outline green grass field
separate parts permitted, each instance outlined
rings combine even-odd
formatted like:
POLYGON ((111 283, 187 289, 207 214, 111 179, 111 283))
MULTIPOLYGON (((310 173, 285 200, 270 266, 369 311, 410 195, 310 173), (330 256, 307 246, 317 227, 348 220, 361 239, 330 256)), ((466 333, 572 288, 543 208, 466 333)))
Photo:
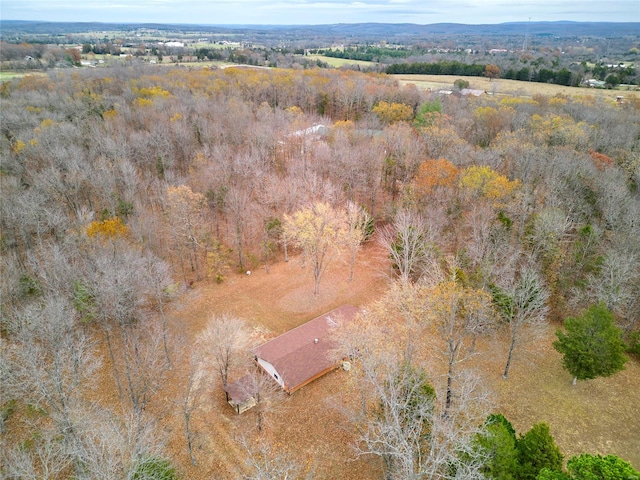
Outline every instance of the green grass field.
POLYGON ((336 68, 347 65, 357 65, 369 67, 377 65, 376 63, 364 61, 329 57, 322 55, 308 55, 303 58, 305 58, 312 61, 319 60, 326 63, 331 66, 336 68))
POLYGON ((0 82, 6 81, 10 80, 14 78, 20 78, 29 75, 43 75, 45 72, 39 72, 27 71, 23 72, 5 71, 0 71, 0 82))

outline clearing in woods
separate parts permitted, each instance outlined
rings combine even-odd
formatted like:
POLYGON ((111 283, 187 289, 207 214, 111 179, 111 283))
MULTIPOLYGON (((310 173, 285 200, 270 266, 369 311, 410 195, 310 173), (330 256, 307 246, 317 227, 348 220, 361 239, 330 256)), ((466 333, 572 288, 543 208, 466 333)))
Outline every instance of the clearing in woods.
MULTIPOLYGON (((197 467, 191 467, 184 437, 184 421, 178 404, 186 368, 179 359, 166 386, 158 395, 175 401, 154 411, 170 441, 169 448, 184 477, 192 479, 237 478, 243 474, 245 453, 236 441, 242 437, 255 444, 261 437, 267 439, 280 452, 288 452, 319 478, 361 479, 380 478, 379 462, 371 458, 356 458, 352 450, 353 432, 336 406, 351 399, 343 398, 348 372, 337 370, 303 388, 291 396, 284 396, 280 405, 267 415, 263 432, 258 434, 255 410, 239 416, 227 405, 215 370, 210 373, 211 387, 201 407, 193 416, 193 426, 197 433, 196 446, 197 467)), ((627 369, 611 377, 571 384, 571 376, 562 369, 560 356, 552 347, 556 325, 552 325, 542 340, 523 349, 514 361, 509 379, 505 381, 501 376, 506 356, 506 342, 497 336, 479 347, 485 354, 477 356, 470 366, 481 371, 486 384, 494 393, 496 411, 504 413, 513 423, 518 432, 524 432, 537 422, 546 421, 566 457, 584 452, 618 455, 640 469, 639 415, 640 367, 635 359, 627 363, 627 369)), ((336 259, 322 279, 318 297, 313 295, 313 281, 309 268, 303 269, 297 258, 272 265, 268 275, 262 267, 250 275, 232 274, 221 284, 210 281, 198 283, 173 304, 169 319, 174 334, 184 338, 184 352, 191 350, 195 338, 214 313, 229 313, 246 320, 263 338, 270 338, 345 303, 363 306, 379 297, 389 285, 391 271, 387 256, 380 246, 371 242, 359 253, 353 281, 348 283, 348 267, 343 259, 336 259)), ((443 382, 439 372, 434 372, 434 384, 443 382)))

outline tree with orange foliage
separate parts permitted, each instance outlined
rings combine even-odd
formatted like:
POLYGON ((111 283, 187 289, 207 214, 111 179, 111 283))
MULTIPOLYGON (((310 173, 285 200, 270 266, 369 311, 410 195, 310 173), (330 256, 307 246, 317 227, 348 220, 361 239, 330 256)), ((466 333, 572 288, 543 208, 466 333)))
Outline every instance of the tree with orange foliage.
POLYGON ((442 190, 451 188, 456 185, 460 169, 445 158, 441 158, 437 160, 431 159, 423 161, 420 165, 413 182, 413 186, 416 193, 419 197, 429 197, 436 194, 442 190))
POLYGON ((70 60, 73 64, 79 64, 81 60, 81 54, 79 50, 75 48, 70 48, 65 51, 65 52, 70 60))
POLYGON ((485 76, 489 78, 491 82, 494 78, 499 78, 501 73, 500 69, 497 65, 493 64, 487 64, 484 72, 485 76))
POLYGON ((608 167, 611 167, 614 163, 612 159, 606 155, 599 153, 590 148, 589 152, 594 163, 599 170, 604 170, 608 167))

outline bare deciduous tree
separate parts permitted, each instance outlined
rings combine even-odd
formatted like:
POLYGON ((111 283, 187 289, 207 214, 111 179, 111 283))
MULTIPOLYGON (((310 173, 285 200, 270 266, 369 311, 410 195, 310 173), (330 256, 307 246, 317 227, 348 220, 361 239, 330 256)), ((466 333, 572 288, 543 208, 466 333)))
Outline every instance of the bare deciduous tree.
POLYGON ((147 274, 146 279, 148 286, 161 317, 162 327, 163 346, 168 368, 171 370, 172 366, 167 339, 167 321, 164 309, 164 305, 171 295, 172 280, 168 264, 153 255, 150 254, 145 257, 146 269, 147 274))
POLYGON ((630 251, 622 251, 617 248, 612 248, 604 257, 598 273, 590 274, 587 278, 586 296, 589 301, 594 302, 601 301, 620 318, 624 319, 622 326, 628 334, 635 328, 640 310, 640 299, 638 293, 640 286, 640 254, 630 251))
POLYGON ((391 304, 380 301, 349 325, 339 335, 340 353, 335 356, 347 356, 351 363, 351 386, 360 396, 360 408, 350 408, 345 412, 357 431, 356 455, 378 456, 384 464, 385 477, 390 479, 447 478, 483 478, 480 473, 481 462, 472 448, 472 440, 489 406, 485 392, 478 388, 477 378, 456 370, 455 379, 458 387, 448 406, 443 402, 437 401, 435 389, 430 385, 427 373, 418 356, 414 355, 413 364, 403 352, 414 350, 404 344, 419 341, 420 336, 411 330, 404 333, 406 322, 390 321, 401 309, 396 310, 393 304, 394 296, 387 299, 391 304))
POLYGON ((485 454, 474 447, 473 441, 477 434, 483 430, 482 419, 487 416, 494 404, 491 394, 484 388, 477 374, 470 371, 461 370, 456 373, 457 394, 445 414, 440 403, 433 421, 428 457, 424 470, 425 478, 485 480, 482 468, 485 462, 485 454))
POLYGON ((140 310, 148 296, 144 279, 145 265, 141 253, 123 241, 115 241, 109 244, 91 244, 87 255, 83 281, 77 285, 86 290, 86 301, 82 308, 86 313, 87 319, 96 320, 104 333, 116 382, 120 396, 124 395, 122 374, 127 375, 127 371, 122 371, 122 363, 127 364, 126 349, 115 348, 114 343, 127 344, 129 335, 134 329, 140 310))
POLYGON ((196 436, 191 424, 192 416, 201 405, 206 391, 206 373, 203 367, 202 358, 203 352, 196 348, 189 357, 188 373, 187 375, 184 396, 180 402, 180 406, 183 416, 185 424, 185 435, 188 449, 192 465, 197 465, 197 461, 194 450, 194 443, 196 436))
POLYGON ((245 269, 244 258, 245 230, 246 230, 250 219, 251 193, 251 188, 247 182, 242 181, 235 185, 228 191, 226 199, 226 212, 233 228, 233 237, 235 242, 238 258, 238 266, 241 271, 245 269))
POLYGON ((252 409, 255 412, 258 431, 262 432, 269 415, 281 407, 284 400, 284 392, 280 386, 274 379, 267 375, 260 369, 255 367, 248 374, 249 380, 245 383, 246 393, 254 397, 256 404, 252 409))
POLYGON ((360 429, 359 454, 372 454, 382 457, 385 465, 386 477, 392 479, 416 479, 422 477, 423 465, 427 458, 428 448, 435 408, 435 391, 429 383, 426 373, 408 364, 402 363, 394 365, 389 365, 382 376, 374 383, 377 405, 370 406, 370 412, 360 429))
POLYGON ((10 322, 10 330, 16 346, 10 359, 12 372, 10 387, 18 390, 21 397, 47 412, 53 423, 56 434, 62 439, 63 449, 72 461, 75 474, 82 477, 85 470, 79 430, 84 420, 78 413, 83 405, 82 390, 92 384, 93 374, 100 364, 99 360, 93 355, 93 344, 76 324, 73 307, 61 297, 45 297, 39 304, 31 305, 19 312, 10 322))
POLYGON ((234 367, 239 366, 245 357, 242 355, 245 351, 249 344, 250 337, 250 333, 244 321, 238 318, 228 315, 215 315, 210 320, 206 328, 199 334, 198 341, 203 354, 203 360, 211 364, 219 373, 223 388, 227 386, 230 370, 234 367))
POLYGON ((493 293, 494 303, 509 329, 509 350, 503 376, 506 380, 508 375, 515 348, 522 342, 526 340, 533 340, 541 334, 540 328, 545 325, 548 311, 547 302, 549 295, 538 272, 533 267, 525 266, 519 274, 517 278, 505 286, 495 286, 493 293))
POLYGON ((430 255, 433 237, 433 233, 423 218, 413 212, 406 210, 401 210, 397 214, 392 225, 383 229, 380 238, 380 242, 389 252, 395 267, 398 271, 402 282, 406 283, 411 280, 419 278, 423 271, 424 264, 430 255))
POLYGON ((123 239, 116 239, 107 243, 88 243, 84 276, 74 296, 84 302, 80 310, 86 311, 87 318, 98 322, 99 328, 104 332, 115 380, 121 399, 128 402, 136 416, 138 428, 142 428, 142 416, 147 404, 162 382, 167 366, 164 342, 166 337, 165 322, 158 324, 143 313, 150 299, 156 303, 169 274, 163 270, 162 263, 143 253, 123 239))
POLYGON ((368 234, 367 230, 370 226, 371 218, 369 214, 361 207, 349 201, 346 208, 346 225, 345 238, 350 254, 349 264, 350 270, 349 279, 350 283, 353 279, 354 268, 356 255, 358 250, 366 239, 368 234))
POLYGON ((561 243, 572 226, 572 218, 559 208, 547 208, 538 213, 535 217, 534 222, 534 228, 528 238, 532 253, 546 262, 551 262, 556 255, 558 255, 561 243))
POLYGON ((3 473, 9 478, 29 480, 54 480, 60 477, 73 466, 72 458, 68 453, 64 443, 60 438, 58 431, 51 429, 39 430, 39 435, 35 435, 28 449, 19 443, 8 446, 3 445, 1 458, 3 465, 3 473))
POLYGON ((117 415, 103 409, 95 409, 85 423, 83 431, 83 439, 84 453, 88 478, 99 480, 109 480, 115 478, 136 478, 134 474, 138 462, 145 457, 162 455, 164 447, 163 439, 151 417, 146 415, 140 416, 134 413, 117 415))
POLYGON ((200 279, 199 261, 200 235, 202 229, 205 198, 202 194, 192 191, 190 187, 185 185, 181 185, 177 187, 168 187, 167 192, 167 212, 170 225, 170 233, 173 240, 173 244, 180 256, 184 279, 186 284, 186 273, 184 267, 184 257, 183 252, 185 248, 189 251, 188 257, 191 265, 191 270, 195 271, 197 279, 200 279))
POLYGON ((125 329, 123 333, 121 348, 121 358, 124 365, 123 371, 125 378, 125 391, 134 413, 139 428, 143 428, 143 415, 147 405, 152 397, 158 390, 165 378, 166 368, 162 353, 162 329, 150 319, 138 321, 136 325, 125 329))

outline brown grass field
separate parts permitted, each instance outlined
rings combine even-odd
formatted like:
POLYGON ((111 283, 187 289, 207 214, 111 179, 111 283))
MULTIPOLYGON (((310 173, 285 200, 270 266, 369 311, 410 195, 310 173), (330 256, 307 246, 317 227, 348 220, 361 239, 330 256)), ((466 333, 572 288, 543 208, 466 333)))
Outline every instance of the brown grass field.
MULTIPOLYGON (((259 434, 256 425, 256 412, 251 410, 239 416, 226 404, 215 371, 210 372, 211 389, 193 421, 197 433, 196 454, 200 463, 196 468, 190 465, 184 434, 183 420, 177 403, 165 400, 180 398, 179 386, 183 381, 185 366, 178 361, 164 390, 157 395, 166 399, 153 410, 168 438, 171 456, 176 460, 184 479, 237 478, 245 472, 244 452, 235 440, 245 438, 252 444, 265 438, 280 451, 288 451, 320 479, 380 479, 380 465, 375 459, 356 458, 351 447, 354 437, 343 415, 335 406, 352 401, 345 386, 350 378, 348 371, 335 371, 301 389, 291 396, 284 396, 276 409, 267 415, 264 431, 259 434)), ((511 420, 518 432, 524 432, 537 422, 547 422, 566 458, 582 452, 618 455, 640 469, 640 366, 636 360, 630 360, 625 370, 611 377, 571 384, 571 376, 562 368, 560 355, 551 347, 557 325, 550 325, 544 338, 523 348, 514 360, 509 380, 501 379, 507 344, 497 336, 479 346, 484 355, 478 355, 469 366, 481 372, 486 385, 494 394, 496 412, 501 412, 511 420)), ((284 332, 331 309, 346 303, 364 306, 379 297, 389 285, 390 269, 387 257, 377 244, 369 244, 359 255, 353 282, 348 283, 348 269, 343 259, 336 259, 321 282, 319 295, 314 298, 311 274, 295 260, 276 263, 267 275, 263 267, 250 275, 232 274, 220 285, 210 281, 199 282, 173 305, 170 320, 173 333, 185 337, 183 353, 188 353, 196 337, 214 313, 230 313, 244 319, 264 338, 284 332)), ((434 384, 443 383, 442 372, 432 372, 434 384)))
POLYGON ((535 95, 552 96, 560 95, 573 96, 595 96, 613 99, 620 95, 626 98, 640 99, 640 90, 604 89, 599 89, 580 87, 571 87, 541 83, 502 79, 491 80, 485 77, 464 77, 448 75, 403 75, 391 75, 398 80, 401 85, 412 84, 423 90, 431 90, 452 89, 455 80, 462 79, 469 81, 469 88, 481 90, 497 95, 531 97, 535 95))

